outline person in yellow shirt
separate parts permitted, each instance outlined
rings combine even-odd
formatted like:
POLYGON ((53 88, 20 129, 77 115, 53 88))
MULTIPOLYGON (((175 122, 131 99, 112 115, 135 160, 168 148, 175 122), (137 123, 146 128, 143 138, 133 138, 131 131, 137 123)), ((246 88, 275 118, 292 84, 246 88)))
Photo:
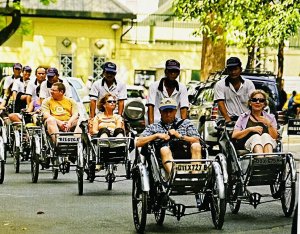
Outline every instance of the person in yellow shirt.
MULTIPOLYGON (((58 82, 53 84, 50 90, 51 97, 45 99, 42 103, 41 109, 47 128, 49 134, 58 133, 59 131, 68 132, 73 131, 76 133, 81 133, 80 129, 77 123, 79 114, 77 104, 73 99, 69 98, 64 95, 66 90, 65 85, 62 83, 58 82)), ((52 135, 53 142, 55 142, 55 135, 52 135)))

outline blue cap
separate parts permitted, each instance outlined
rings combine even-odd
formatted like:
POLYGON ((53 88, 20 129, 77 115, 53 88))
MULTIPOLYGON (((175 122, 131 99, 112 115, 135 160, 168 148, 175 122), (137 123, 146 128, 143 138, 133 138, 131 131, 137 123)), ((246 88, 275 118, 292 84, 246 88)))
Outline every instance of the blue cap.
POLYGON ((22 65, 19 63, 15 63, 13 67, 13 68, 22 69, 22 65))
POLYGON ((169 60, 167 60, 165 66, 166 69, 171 70, 180 70, 180 64, 177 60, 171 59, 169 60))
POLYGON ((30 66, 24 66, 23 69, 23 71, 32 72, 32 70, 30 66))
POLYGON ((47 76, 53 77, 54 76, 59 74, 57 69, 53 67, 52 68, 48 68, 47 72, 47 76))
POLYGON ((106 71, 111 72, 115 72, 116 73, 117 72, 117 68, 116 64, 115 64, 111 62, 106 62, 103 67, 103 70, 106 71))

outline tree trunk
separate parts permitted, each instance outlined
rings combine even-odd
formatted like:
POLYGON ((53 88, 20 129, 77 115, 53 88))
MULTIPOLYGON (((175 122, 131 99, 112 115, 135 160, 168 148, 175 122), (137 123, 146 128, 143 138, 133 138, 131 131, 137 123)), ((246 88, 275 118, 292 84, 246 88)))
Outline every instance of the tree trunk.
POLYGON ((201 65, 201 79, 202 81, 207 80, 209 74, 214 72, 223 70, 225 66, 226 52, 225 40, 221 40, 216 42, 213 41, 209 38, 204 35, 203 38, 202 50, 201 65))
POLYGON ((278 56, 277 54, 278 60, 278 68, 277 79, 277 83, 279 87, 279 89, 283 88, 282 85, 282 81, 284 65, 284 42, 283 40, 279 43, 278 50, 278 56))
POLYGON ((247 64, 245 69, 251 70, 254 69, 255 63, 254 64, 255 58, 255 46, 248 46, 247 49, 248 55, 247 64))
POLYGON ((14 9, 11 14, 12 18, 12 22, 0 31, 0 46, 4 44, 16 31, 20 25, 21 21, 21 17, 20 6, 21 0, 15 0, 12 2, 18 6, 16 8, 14 5, 14 9))

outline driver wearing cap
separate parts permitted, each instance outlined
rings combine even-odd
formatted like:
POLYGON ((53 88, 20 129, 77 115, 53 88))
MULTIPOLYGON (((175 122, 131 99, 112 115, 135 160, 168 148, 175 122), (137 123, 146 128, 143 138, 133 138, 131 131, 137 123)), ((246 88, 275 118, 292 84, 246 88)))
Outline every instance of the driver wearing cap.
MULTIPOLYGON (((144 146, 148 143, 157 140, 162 140, 162 143, 158 146, 162 160, 162 162, 167 173, 170 173, 172 168, 172 164, 166 162, 173 159, 173 150, 171 145, 169 144, 170 140, 187 143, 190 147, 191 159, 201 159, 201 153, 200 136, 197 130, 193 125, 190 120, 186 119, 183 120, 179 118, 176 118, 176 114, 178 106, 177 102, 171 98, 165 98, 161 100, 159 107, 159 111, 161 116, 161 120, 157 123, 154 123, 146 127, 137 140, 136 145, 138 147, 144 146)), ((183 148, 180 152, 184 152, 183 148)))

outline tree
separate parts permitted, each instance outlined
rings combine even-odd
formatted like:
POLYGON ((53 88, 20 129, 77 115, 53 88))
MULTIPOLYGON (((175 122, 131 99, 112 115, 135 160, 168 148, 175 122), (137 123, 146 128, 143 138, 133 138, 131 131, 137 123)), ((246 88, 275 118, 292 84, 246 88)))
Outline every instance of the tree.
POLYGON ((248 59, 247 66, 255 65, 254 60, 256 56, 256 51, 261 51, 256 48, 263 48, 269 46, 275 46, 280 48, 278 55, 278 61, 280 62, 278 66, 279 76, 283 71, 283 56, 283 49, 284 41, 296 33, 300 23, 300 18, 299 14, 300 2, 291 0, 203 0, 174 0, 174 11, 177 16, 184 20, 198 20, 200 23, 199 33, 210 38, 214 41, 221 39, 225 40, 227 45, 235 45, 246 48, 248 52, 248 59), (223 34, 221 36, 218 29, 222 29, 223 34))
MULTIPOLYGON (((4 26, 0 31, 0 46, 8 40, 17 30, 20 27, 21 23, 21 8, 22 10, 21 0, 17 0, 9 1, 11 0, 6 0, 6 2, 5 15, 10 16, 11 16, 11 22, 7 25, 4 26)), ((41 3, 45 5, 49 5, 51 2, 55 4, 56 0, 40 0, 41 3)))

